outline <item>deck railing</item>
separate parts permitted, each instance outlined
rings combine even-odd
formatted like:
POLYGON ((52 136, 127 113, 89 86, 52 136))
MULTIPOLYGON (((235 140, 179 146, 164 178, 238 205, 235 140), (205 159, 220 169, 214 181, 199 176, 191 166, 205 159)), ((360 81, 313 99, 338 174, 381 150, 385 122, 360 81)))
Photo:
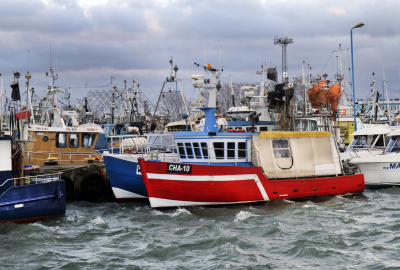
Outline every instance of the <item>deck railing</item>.
POLYGON ((11 181, 12 182, 12 186, 18 186, 30 184, 35 184, 49 182, 56 181, 60 181, 62 172, 57 172, 55 173, 46 174, 34 175, 28 175, 24 177, 14 178, 7 179, 4 183, 0 185, 0 187, 4 186, 7 182, 11 181))

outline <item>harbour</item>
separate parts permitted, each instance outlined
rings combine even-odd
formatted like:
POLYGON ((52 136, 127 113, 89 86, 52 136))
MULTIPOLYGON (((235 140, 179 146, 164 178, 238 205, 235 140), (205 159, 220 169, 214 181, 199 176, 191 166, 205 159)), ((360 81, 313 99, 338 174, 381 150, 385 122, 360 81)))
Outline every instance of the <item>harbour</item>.
POLYGON ((395 1, 292 1, 189 1, 83 0, 69 1, 45 0, 4 0, 0 15, 0 117, 0 269, 177 269, 347 269, 400 269, 400 179, 400 102, 399 31, 395 28, 400 4, 395 1))
POLYGON ((282 200, 252 205, 239 205, 208 207, 198 207, 171 209, 151 209, 148 203, 141 202, 129 203, 121 203, 109 202, 97 203, 78 201, 67 203, 67 214, 63 217, 27 224, 4 223, 0 225, 1 252, 3 259, 1 267, 5 269, 184 269, 319 269, 323 268, 338 269, 396 269, 400 263, 397 255, 400 251, 399 236, 399 204, 400 188, 395 187, 386 189, 374 190, 366 189, 362 195, 346 197, 338 196, 298 202, 282 200))

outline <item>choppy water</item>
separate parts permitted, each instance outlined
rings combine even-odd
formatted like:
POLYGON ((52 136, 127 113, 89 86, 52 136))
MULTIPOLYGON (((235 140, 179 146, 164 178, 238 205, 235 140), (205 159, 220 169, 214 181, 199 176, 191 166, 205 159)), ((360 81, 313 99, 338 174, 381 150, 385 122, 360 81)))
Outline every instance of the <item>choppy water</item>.
POLYGON ((400 269, 400 187, 377 190, 366 190, 362 196, 324 198, 317 201, 294 202, 290 201, 276 201, 251 206, 247 205, 209 208, 201 207, 160 210, 153 210, 147 203, 105 203, 73 202, 67 204, 67 213, 65 217, 28 224, 0 224, 0 252, 1 256, 0 269, 400 269))

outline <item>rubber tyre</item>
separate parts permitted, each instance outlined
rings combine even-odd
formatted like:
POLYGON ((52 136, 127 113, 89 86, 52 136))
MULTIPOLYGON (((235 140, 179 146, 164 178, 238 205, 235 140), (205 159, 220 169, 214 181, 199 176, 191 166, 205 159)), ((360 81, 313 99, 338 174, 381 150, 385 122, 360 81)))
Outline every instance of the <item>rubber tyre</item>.
POLYGON ((87 175, 82 181, 81 185, 82 191, 84 196, 86 196, 90 198, 94 198, 102 195, 104 190, 104 180, 102 176, 101 175, 96 173, 94 173, 87 175))

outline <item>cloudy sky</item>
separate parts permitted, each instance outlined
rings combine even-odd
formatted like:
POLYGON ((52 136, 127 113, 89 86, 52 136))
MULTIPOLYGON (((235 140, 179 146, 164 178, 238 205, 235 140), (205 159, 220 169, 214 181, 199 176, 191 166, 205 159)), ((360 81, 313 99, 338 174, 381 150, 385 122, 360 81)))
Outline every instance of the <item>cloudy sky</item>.
POLYGON ((271 67, 277 67, 280 77, 282 66, 282 48, 274 43, 274 37, 292 37, 294 42, 287 47, 287 61, 289 77, 301 76, 303 60, 312 67, 312 75, 327 73, 332 81, 338 65, 337 52, 332 52, 341 45, 343 66, 346 80, 351 81, 350 29, 358 23, 365 22, 364 27, 353 30, 355 84, 357 98, 369 98, 374 71, 377 90, 382 91, 383 69, 387 80, 389 98, 400 98, 400 1, 394 0, 296 0, 215 0, 211 1, 175 0, 2 0, 0 10, 0 73, 4 73, 4 87, 9 98, 11 94, 9 85, 13 80, 13 71, 33 73, 30 84, 41 94, 49 80, 45 74, 51 63, 60 76, 56 83, 62 89, 70 87, 73 98, 83 98, 86 83, 89 90, 110 89, 111 77, 115 77, 118 89, 123 87, 122 80, 127 80, 129 88, 133 78, 138 81, 148 97, 155 102, 163 82, 170 73, 169 61, 173 55, 174 63, 179 66, 178 77, 182 78, 183 92, 190 98, 195 94, 187 76, 191 74, 202 74, 202 70, 194 67, 194 62, 205 64, 205 50, 208 63, 225 67, 220 80, 227 83, 231 74, 233 82, 254 82, 260 80, 256 73, 263 61, 271 67))

